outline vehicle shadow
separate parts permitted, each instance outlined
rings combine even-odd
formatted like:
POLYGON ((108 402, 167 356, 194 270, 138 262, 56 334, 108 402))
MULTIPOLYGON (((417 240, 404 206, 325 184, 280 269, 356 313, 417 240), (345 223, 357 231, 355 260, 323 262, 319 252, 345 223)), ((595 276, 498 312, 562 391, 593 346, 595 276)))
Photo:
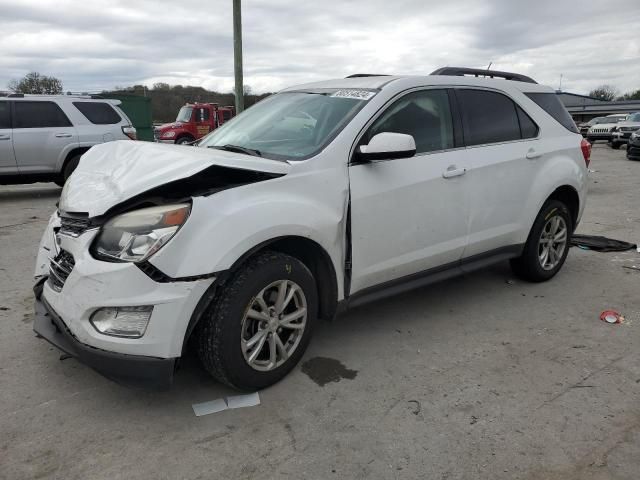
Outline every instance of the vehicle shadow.
POLYGON ((34 198, 49 199, 54 199, 60 196, 62 189, 53 183, 42 183, 44 184, 24 185, 0 185, 0 201, 12 201, 33 200, 34 198))

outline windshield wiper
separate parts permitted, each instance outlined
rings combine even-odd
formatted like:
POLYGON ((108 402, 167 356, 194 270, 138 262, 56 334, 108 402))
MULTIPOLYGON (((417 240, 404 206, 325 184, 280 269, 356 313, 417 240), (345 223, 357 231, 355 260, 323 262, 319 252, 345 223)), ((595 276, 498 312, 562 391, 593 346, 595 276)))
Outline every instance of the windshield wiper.
POLYGON ((210 146, 207 148, 214 148, 234 152, 238 153, 242 153, 253 156, 262 156, 261 152, 258 150, 230 144, 228 144, 221 146, 210 146))

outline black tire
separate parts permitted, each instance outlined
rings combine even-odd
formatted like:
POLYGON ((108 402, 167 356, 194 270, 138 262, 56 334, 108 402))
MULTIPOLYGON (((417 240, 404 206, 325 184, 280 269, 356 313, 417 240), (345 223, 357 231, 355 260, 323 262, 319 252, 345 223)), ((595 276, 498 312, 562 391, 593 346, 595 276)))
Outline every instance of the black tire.
POLYGON ((304 353, 310 340, 317 315, 318 305, 316 282, 312 274, 306 266, 296 258, 275 251, 265 251, 248 260, 227 282, 199 323, 197 331, 197 347, 198 355, 205 369, 217 380, 239 390, 252 391, 259 390, 277 382, 286 376, 296 365, 304 353), (306 325, 297 346, 283 364, 269 371, 259 371, 250 366, 243 354, 241 346, 242 330, 242 321, 248 308, 261 290, 278 280, 289 280, 295 282, 302 290, 306 299, 307 309, 306 325))
POLYGON ((192 137, 185 136, 178 138, 175 142, 175 144, 182 145, 190 143, 194 141, 194 140, 192 137))
POLYGON ((548 280, 554 276, 561 268, 565 261, 569 250, 571 235, 573 231, 573 223, 571 213, 565 204, 557 200, 552 199, 547 201, 543 206, 538 215, 532 227, 521 256, 511 260, 511 267, 515 274, 521 278, 533 282, 540 282, 548 280), (567 229, 566 245, 557 265, 554 268, 547 270, 543 268, 539 256, 539 243, 543 229, 549 220, 556 215, 562 216, 567 229))
POLYGON ((587 139, 592 145, 595 144, 596 140, 595 138, 591 137, 587 137, 587 139))
POLYGON ((620 149, 620 148, 622 144, 618 142, 611 142, 610 147, 615 150, 620 149))
POLYGON ((62 174, 62 178, 55 182, 58 186, 64 186, 64 184, 68 179, 77 167, 79 163, 81 156, 82 155, 78 154, 69 159, 66 163, 63 169, 62 174))

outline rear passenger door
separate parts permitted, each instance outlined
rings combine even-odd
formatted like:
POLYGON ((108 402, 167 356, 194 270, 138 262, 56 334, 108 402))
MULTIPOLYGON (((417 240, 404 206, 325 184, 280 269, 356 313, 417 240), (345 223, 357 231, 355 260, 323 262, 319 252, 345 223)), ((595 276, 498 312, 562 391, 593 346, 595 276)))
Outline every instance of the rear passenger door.
POLYGON ((500 92, 478 89, 459 88, 455 91, 461 113, 466 147, 463 162, 467 170, 466 180, 470 204, 468 243, 463 254, 463 259, 519 244, 525 241, 530 227, 522 216, 531 190, 531 181, 536 169, 538 128, 530 117, 508 96, 500 92))
POLYGON ((17 167, 14 155, 13 147, 11 121, 11 102, 0 100, 0 175, 5 174, 17 174, 17 167))
POLYGON ((13 138, 14 150, 19 172, 23 174, 57 172, 62 167, 62 163, 67 153, 78 144, 78 137, 75 129, 61 108, 54 101, 42 101, 14 100, 13 138))

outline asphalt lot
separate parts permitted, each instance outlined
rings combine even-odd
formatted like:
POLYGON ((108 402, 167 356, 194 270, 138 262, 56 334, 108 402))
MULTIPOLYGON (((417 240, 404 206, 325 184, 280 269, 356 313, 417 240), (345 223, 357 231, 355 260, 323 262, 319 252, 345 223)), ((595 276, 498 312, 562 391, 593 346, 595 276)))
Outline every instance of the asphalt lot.
MULTIPOLYGON (((640 463, 640 271, 621 267, 640 264, 640 254, 634 251, 623 253, 599 253, 572 249, 562 272, 549 283, 530 284, 514 280, 506 264, 353 310, 318 328, 304 361, 322 357, 338 360, 345 366, 347 378, 319 385, 299 366, 284 381, 260 393, 262 404, 195 418, 191 405, 235 393, 209 379, 193 357, 186 360, 169 392, 148 392, 117 386, 72 359, 60 360, 60 353, 32 333, 32 276, 38 242, 61 189, 51 184, 0 187, 0 479, 55 478, 64 479, 357 478, 494 479, 563 480, 639 479, 640 463), (598 319, 601 310, 615 308, 626 315, 626 324, 609 326, 598 319)), ((599 143, 593 152, 590 195, 579 233, 598 234, 640 243, 640 162, 626 161, 624 149, 616 152, 599 143)))

